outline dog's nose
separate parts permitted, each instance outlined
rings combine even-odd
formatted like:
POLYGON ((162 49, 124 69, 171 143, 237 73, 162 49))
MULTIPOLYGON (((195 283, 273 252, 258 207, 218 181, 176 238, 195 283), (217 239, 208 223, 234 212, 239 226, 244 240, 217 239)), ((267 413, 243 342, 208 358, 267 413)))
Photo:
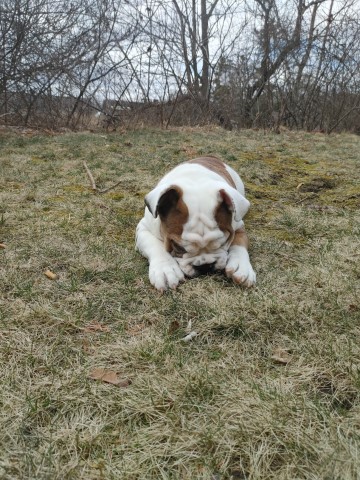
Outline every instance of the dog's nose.
POLYGON ((217 262, 212 262, 214 263, 209 263, 195 266, 194 264, 193 266, 194 268, 197 273, 201 275, 204 274, 213 273, 215 269, 215 263, 217 262))

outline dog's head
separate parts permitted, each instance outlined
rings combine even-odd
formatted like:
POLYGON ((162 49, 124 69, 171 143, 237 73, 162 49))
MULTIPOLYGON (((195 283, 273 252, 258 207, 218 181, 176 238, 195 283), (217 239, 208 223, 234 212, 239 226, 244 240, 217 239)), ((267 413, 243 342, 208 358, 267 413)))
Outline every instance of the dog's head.
POLYGON ((187 276, 192 277, 208 271, 221 270, 225 268, 229 248, 234 237, 234 226, 242 220, 249 208, 250 204, 246 198, 233 187, 222 182, 209 181, 191 185, 183 184, 160 184, 146 196, 145 201, 147 207, 154 218, 159 218, 161 223, 160 227, 166 250, 175 257, 181 269, 187 276))

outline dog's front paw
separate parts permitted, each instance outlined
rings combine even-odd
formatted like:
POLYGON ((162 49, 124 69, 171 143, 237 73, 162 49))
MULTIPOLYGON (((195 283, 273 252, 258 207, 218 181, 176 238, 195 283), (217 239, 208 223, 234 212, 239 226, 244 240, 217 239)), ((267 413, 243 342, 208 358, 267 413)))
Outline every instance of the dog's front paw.
POLYGON ((253 269, 251 265, 250 261, 247 255, 239 255, 234 253, 229 255, 229 256, 225 270, 227 276, 232 279, 235 283, 245 285, 243 286, 250 287, 256 284, 256 274, 253 269))
POLYGON ((164 291, 169 288, 174 289, 178 286, 179 282, 183 281, 185 277, 177 262, 170 255, 168 258, 156 260, 151 261, 149 267, 149 276, 150 282, 156 289, 160 291, 164 291))

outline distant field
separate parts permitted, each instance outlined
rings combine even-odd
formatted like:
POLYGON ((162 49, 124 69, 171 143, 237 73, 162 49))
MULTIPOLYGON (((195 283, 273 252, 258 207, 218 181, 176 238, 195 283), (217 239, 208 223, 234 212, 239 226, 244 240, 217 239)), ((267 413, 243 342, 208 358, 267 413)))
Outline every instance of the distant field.
POLYGON ((210 129, 144 130, 114 134, 69 133, 50 137, 29 131, 0 133, 0 479, 155 479, 188 480, 263 479, 358 479, 360 475, 360 212, 360 136, 283 132, 279 135, 257 131, 230 132, 210 129), (143 212, 143 197, 168 168, 200 154, 217 154, 241 174, 252 206, 245 222, 251 242, 250 256, 259 282, 250 291, 234 285, 221 274, 186 281, 175 291, 160 295, 149 285, 146 260, 134 251, 134 230, 143 212), (83 164, 85 159, 100 190, 120 182, 116 188, 102 194, 93 194, 83 164), (199 336, 187 344, 183 342, 189 320, 199 336), (109 370, 113 384, 91 378, 99 375, 99 368, 109 370), (54 281, 43 274, 48 269, 58 276, 54 281))

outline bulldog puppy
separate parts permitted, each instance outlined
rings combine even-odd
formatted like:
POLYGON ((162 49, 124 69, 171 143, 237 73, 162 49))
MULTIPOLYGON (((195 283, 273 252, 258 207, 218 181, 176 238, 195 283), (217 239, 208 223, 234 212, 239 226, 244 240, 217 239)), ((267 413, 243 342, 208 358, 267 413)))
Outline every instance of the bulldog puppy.
POLYGON ((207 156, 197 158, 181 164, 164 176, 157 185, 145 198, 145 215, 137 226, 136 237, 136 248, 149 262, 149 278, 152 285, 161 292, 169 288, 173 289, 187 277, 194 277, 200 274, 225 269, 226 275, 236 283, 249 287, 255 284, 256 275, 251 265, 248 253, 248 240, 242 220, 251 205, 245 197, 244 186, 238 174, 216 157, 207 156))

